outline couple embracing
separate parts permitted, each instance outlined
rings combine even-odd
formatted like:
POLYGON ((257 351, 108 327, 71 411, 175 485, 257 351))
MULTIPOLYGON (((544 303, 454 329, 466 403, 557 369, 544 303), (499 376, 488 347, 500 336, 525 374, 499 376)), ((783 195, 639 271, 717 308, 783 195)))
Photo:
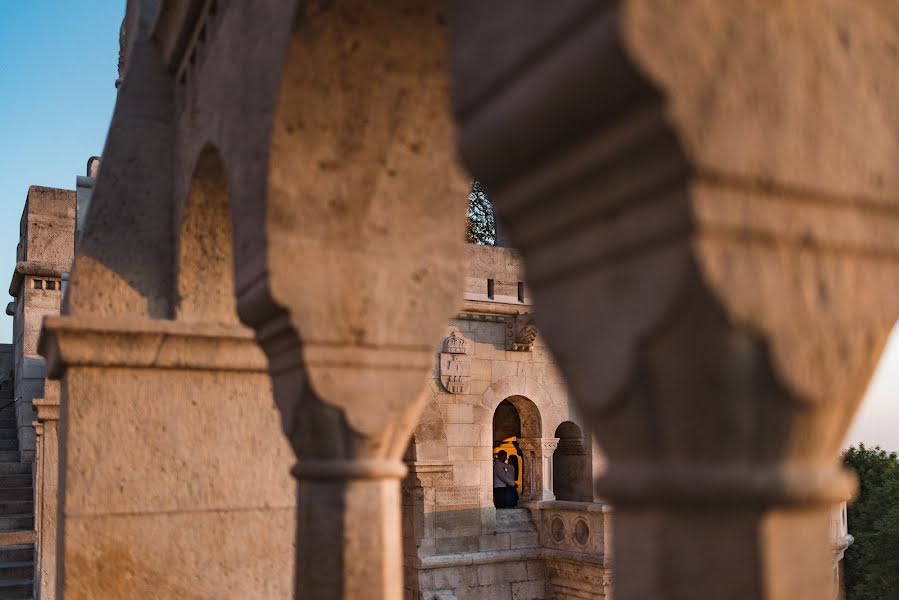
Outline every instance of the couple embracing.
POLYGON ((506 462, 507 454, 504 450, 500 450, 495 456, 493 464, 493 487, 494 503, 496 508, 512 508, 517 505, 518 497, 518 493, 516 487, 516 468, 506 462))

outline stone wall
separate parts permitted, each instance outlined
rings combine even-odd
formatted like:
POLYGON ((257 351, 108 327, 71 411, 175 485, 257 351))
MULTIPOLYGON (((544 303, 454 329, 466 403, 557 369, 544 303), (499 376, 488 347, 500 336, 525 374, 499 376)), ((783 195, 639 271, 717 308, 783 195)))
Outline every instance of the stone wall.
MULTIPOLYGON (((404 521, 407 598, 502 599, 531 600, 554 597, 548 578, 546 547, 542 542, 539 501, 552 500, 554 436, 563 423, 585 433, 584 423, 571 407, 564 382, 539 336, 531 340, 526 330, 532 309, 523 286, 519 259, 513 250, 472 245, 468 250, 464 310, 448 324, 446 335, 464 342, 465 352, 455 355, 442 346, 435 353, 434 369, 427 383, 425 407, 406 457, 411 471, 404 485, 404 521), (507 398, 515 406, 520 424, 520 443, 524 457, 521 506, 531 506, 532 510, 511 511, 494 509, 492 495, 492 462, 495 439, 493 420, 498 405, 507 398), (455 393, 441 380, 454 355, 466 362, 455 393)), ((581 452, 582 482, 591 480, 591 454, 587 451, 581 452)), ((502 437, 517 423, 505 414, 502 437)), ((578 445, 582 448, 591 449, 590 437, 583 433, 578 445)))
POLYGON ((43 395, 45 360, 38 355, 37 342, 44 316, 59 314, 62 296, 62 274, 68 270, 73 260, 76 203, 73 191, 31 185, 28 191, 20 223, 20 238, 17 250, 17 261, 9 291, 15 299, 13 338, 15 350, 15 385, 16 409, 21 455, 23 461, 33 460, 35 448, 35 435, 31 424, 35 417, 31 401, 43 395))

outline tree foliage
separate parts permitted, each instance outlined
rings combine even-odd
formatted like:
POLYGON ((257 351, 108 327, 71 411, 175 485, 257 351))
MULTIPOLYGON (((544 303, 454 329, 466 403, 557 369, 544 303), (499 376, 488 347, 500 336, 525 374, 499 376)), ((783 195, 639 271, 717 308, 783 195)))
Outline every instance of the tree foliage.
POLYGON ((487 189, 480 181, 474 180, 469 194, 468 223, 466 234, 466 242, 484 245, 496 245, 496 230, 492 206, 487 195, 487 189))
POLYGON ((860 444, 858 448, 850 447, 843 456, 844 465, 857 473, 860 481, 860 492, 858 498, 848 507, 848 520, 849 532, 856 539, 846 552, 844 566, 844 576, 846 600, 872 600, 899 599, 899 460, 895 454, 887 452, 878 447, 871 449, 860 444))

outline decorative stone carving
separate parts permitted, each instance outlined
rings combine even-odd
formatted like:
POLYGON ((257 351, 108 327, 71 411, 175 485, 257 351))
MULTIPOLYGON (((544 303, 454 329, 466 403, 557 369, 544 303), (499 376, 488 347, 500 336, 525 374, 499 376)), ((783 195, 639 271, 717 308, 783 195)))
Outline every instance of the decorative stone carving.
POLYGON ((526 313, 507 318, 506 347, 507 350, 516 351, 530 351, 537 336, 537 329, 533 318, 530 314, 526 313))
POLYGON ((440 355, 440 379, 446 390, 453 394, 465 394, 469 392, 471 375, 471 357, 467 355, 467 342, 465 338, 453 331, 443 342, 443 351, 440 355))
POLYGON ((524 465, 524 474, 522 500, 527 501, 548 501, 555 500, 553 489, 553 454, 559 443, 559 438, 521 438, 517 441, 523 453, 524 465))

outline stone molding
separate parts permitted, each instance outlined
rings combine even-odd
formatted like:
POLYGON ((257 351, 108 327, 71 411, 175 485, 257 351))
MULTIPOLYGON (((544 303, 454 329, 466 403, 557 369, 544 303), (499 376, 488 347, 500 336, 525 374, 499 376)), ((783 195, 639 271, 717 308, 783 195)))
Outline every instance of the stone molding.
POLYGON ((416 461, 414 462, 407 462, 408 472, 411 475, 416 475, 422 473, 436 473, 453 472, 453 461, 416 461))
POLYGON ((610 504, 598 502, 582 502, 563 500, 554 500, 550 501, 535 501, 528 504, 528 508, 539 510, 576 510, 581 512, 594 513, 609 513, 614 510, 610 504))
POLYGON ((521 549, 468 552, 417 557, 407 557, 408 566, 422 570, 508 562, 530 560, 555 560, 581 564, 588 564, 604 566, 607 558, 603 555, 583 553, 557 549, 535 547, 521 549))
MULTIPOLYGON (((42 423, 48 421, 58 421, 60 417, 60 401, 44 398, 37 398, 32 401, 37 417, 39 426, 43 429, 42 423)), ((35 431, 38 432, 38 428, 35 426, 35 431)), ((33 426, 36 424, 32 423, 33 426)))
POLYGON ((482 306, 477 303, 466 301, 465 312, 460 313, 456 318, 462 320, 502 323, 506 327, 505 340, 505 349, 512 351, 531 351, 538 332, 533 316, 528 312, 521 312, 522 305, 518 304, 514 308, 502 311, 493 311, 489 303, 480 303, 488 306, 482 306))
POLYGON ((95 366, 133 368, 165 368, 187 370, 212 370, 265 372, 267 368, 266 357, 256 343, 251 330, 240 326, 205 323, 190 323, 166 320, 136 319, 119 320, 89 317, 55 316, 46 318, 38 344, 39 352, 47 358, 47 373, 50 378, 60 378, 68 366, 95 366))
POLYGON ((52 277, 59 278, 70 268, 64 264, 39 261, 26 260, 17 262, 14 270, 9 288, 9 294, 13 297, 18 297, 22 285, 26 276, 52 277))
POLYGON ((551 453, 558 447, 559 442, 559 438, 520 438, 518 441, 522 449, 529 450, 541 450, 545 452, 548 451, 551 453))
POLYGON ((502 401, 512 396, 522 396, 532 401, 542 413, 551 402, 551 397, 544 386, 535 380, 523 375, 513 375, 495 382, 482 393, 482 405, 493 413, 502 401))

